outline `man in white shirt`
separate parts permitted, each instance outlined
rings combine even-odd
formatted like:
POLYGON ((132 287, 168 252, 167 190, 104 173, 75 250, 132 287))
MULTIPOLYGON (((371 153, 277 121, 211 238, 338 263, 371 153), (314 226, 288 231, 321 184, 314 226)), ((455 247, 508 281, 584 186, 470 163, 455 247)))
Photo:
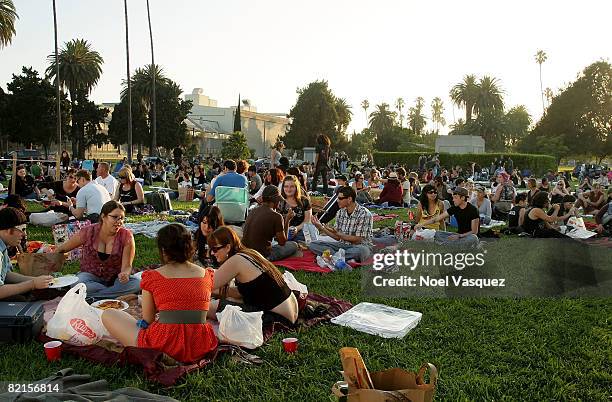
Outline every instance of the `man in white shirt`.
POLYGON ((80 188, 76 198, 76 208, 70 206, 70 212, 78 219, 84 218, 88 219, 93 223, 98 221, 100 212, 104 204, 111 200, 109 193, 103 186, 95 182, 91 181, 91 174, 86 170, 79 170, 76 174, 77 184, 80 188))
POLYGON ((118 181, 111 175, 109 174, 110 168, 108 162, 99 162, 98 166, 96 171, 97 175, 95 182, 101 185, 106 188, 109 194, 111 199, 113 199, 116 190, 118 185, 118 181))

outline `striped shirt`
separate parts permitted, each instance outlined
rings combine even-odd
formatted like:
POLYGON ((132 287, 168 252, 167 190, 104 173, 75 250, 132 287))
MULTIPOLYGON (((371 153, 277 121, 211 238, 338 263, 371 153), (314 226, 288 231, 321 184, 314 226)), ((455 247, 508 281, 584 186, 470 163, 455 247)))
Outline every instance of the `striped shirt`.
MULTIPOLYGON (((372 215, 368 209, 356 203, 356 207, 352 214, 349 215, 346 208, 339 209, 336 219, 335 228, 337 231, 347 235, 363 237, 362 244, 371 245, 373 234, 373 219, 372 215)), ((352 244, 348 241, 340 240, 341 243, 352 244)))

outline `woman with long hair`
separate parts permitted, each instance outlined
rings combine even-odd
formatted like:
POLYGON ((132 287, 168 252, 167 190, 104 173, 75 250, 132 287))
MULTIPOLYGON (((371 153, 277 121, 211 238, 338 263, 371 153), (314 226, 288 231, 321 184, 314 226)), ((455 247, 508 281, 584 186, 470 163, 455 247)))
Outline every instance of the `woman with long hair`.
POLYGON ((575 208, 571 208, 564 216, 556 216, 560 208, 560 204, 553 205, 553 213, 550 217, 546 212, 550 206, 549 195, 546 191, 539 191, 534 197, 532 201, 532 206, 526 210, 523 225, 523 230, 534 237, 541 238, 569 238, 569 237, 552 228, 550 224, 563 221, 576 214, 575 208))
POLYGON ((15 190, 14 194, 18 195, 25 199, 37 199, 40 195, 40 191, 37 186, 32 176, 28 174, 24 165, 18 165, 16 168, 16 175, 10 179, 8 184, 9 194, 13 194, 12 191, 12 182, 15 181, 15 190))
POLYGON ((194 188, 201 188, 206 182, 206 177, 203 166, 199 164, 195 166, 192 178, 192 184, 194 188))
POLYGON ((258 204, 262 202, 262 196, 264 188, 269 185, 273 185, 278 186, 279 190, 282 190, 282 182, 285 176, 282 170, 278 168, 270 168, 266 173, 264 177, 264 185, 261 186, 259 191, 252 197, 257 200, 258 204))
MULTIPOLYGON (((424 187, 420 195, 415 218, 416 221, 419 225, 428 220, 436 217, 444 212, 444 204, 438 197, 438 192, 434 186, 430 184, 424 185, 424 187)), ((446 231, 445 223, 443 221, 424 226, 425 228, 446 231)))
POLYGON ((278 212, 284 216, 288 214, 290 209, 294 211, 294 216, 289 223, 288 239, 295 241, 305 241, 305 237, 303 230, 305 224, 311 223, 312 209, 310 202, 307 196, 303 195, 299 180, 296 176, 288 175, 283 180, 282 185, 281 194, 284 199, 279 204, 278 212))
POLYGON ((207 237, 215 230, 219 227, 225 225, 221 211, 217 206, 213 206, 208 209, 207 213, 199 217, 199 229, 196 233, 197 259, 204 267, 214 267, 218 264, 210 257, 210 251, 207 244, 207 237))
POLYGON ((312 191, 317 191, 318 177, 321 176, 323 184, 323 192, 326 197, 328 193, 328 179, 329 161, 331 149, 331 140, 326 134, 319 134, 316 140, 316 156, 315 169, 312 184, 312 191))
POLYGON ((355 174, 355 179, 351 186, 356 192, 356 202, 360 204, 368 204, 373 203, 373 199, 370 193, 371 187, 365 184, 364 176, 361 172, 357 171, 355 174))
POLYGON ((139 182, 136 181, 134 176, 130 167, 125 166, 120 169, 118 174, 119 184, 116 192, 115 193, 114 200, 120 202, 125 208, 127 213, 133 212, 136 205, 140 206, 144 204, 144 192, 142 187, 139 182))
POLYGON ((40 190, 46 194, 51 201, 50 204, 50 210, 67 214, 67 215, 71 215, 69 208, 72 204, 71 199, 76 197, 80 187, 77 185, 76 170, 74 169, 68 169, 65 179, 62 181, 55 181, 45 189, 40 190))
POLYGON ((63 170, 68 170, 68 169, 70 166, 71 159, 67 151, 63 149, 60 160, 61 168, 63 170))
POLYGON ((213 254, 221 265, 214 275, 214 292, 220 296, 218 300, 212 300, 208 312, 209 318, 216 318, 216 313, 222 311, 227 304, 242 306, 243 312, 263 311, 268 315, 277 315, 292 324, 296 322, 298 314, 298 306, 297 299, 287 285, 281 273, 276 266, 254 250, 244 247, 235 232, 226 225, 218 228, 208 236, 208 244, 213 254), (230 297, 240 302, 229 302, 224 297, 230 297), (229 285, 232 280, 235 280, 235 287, 229 285))
POLYGON ((190 232, 182 225, 174 223, 159 229, 157 243, 162 264, 160 268, 143 272, 141 284, 142 292, 142 314, 143 320, 139 322, 127 312, 111 309, 105 310, 102 315, 102 323, 113 337, 117 339, 125 346, 153 349, 163 352, 180 362, 188 363, 198 360, 217 347, 218 342, 212 327, 206 320, 210 304, 214 273, 211 269, 204 269, 190 262, 193 256, 194 251, 190 232))

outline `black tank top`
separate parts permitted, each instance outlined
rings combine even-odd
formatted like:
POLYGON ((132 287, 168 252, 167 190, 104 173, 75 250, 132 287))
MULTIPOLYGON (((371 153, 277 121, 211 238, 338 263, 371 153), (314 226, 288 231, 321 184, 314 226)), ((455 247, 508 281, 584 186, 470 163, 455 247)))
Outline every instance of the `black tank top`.
POLYGON ((240 255, 260 270, 262 274, 249 282, 243 283, 236 281, 236 285, 246 304, 260 308, 263 311, 269 311, 276 307, 286 300, 290 296, 291 292, 285 282, 280 286, 270 274, 269 272, 263 270, 260 264, 251 257, 240 252, 240 255))
POLYGON ((122 185, 119 186, 119 201, 123 203, 137 200, 138 199, 134 183, 132 183, 129 190, 124 190, 122 185))
POLYGON ((508 227, 512 228, 520 226, 519 225, 519 220, 520 212, 524 207, 520 206, 516 205, 518 206, 515 206, 509 211, 508 216, 509 224, 508 222, 508 227))
POLYGON ((524 231, 528 233, 533 235, 534 232, 542 226, 543 222, 543 220, 538 218, 539 219, 534 220, 529 217, 529 215, 530 211, 534 209, 532 208, 528 208, 525 212, 525 214, 523 226, 524 231))

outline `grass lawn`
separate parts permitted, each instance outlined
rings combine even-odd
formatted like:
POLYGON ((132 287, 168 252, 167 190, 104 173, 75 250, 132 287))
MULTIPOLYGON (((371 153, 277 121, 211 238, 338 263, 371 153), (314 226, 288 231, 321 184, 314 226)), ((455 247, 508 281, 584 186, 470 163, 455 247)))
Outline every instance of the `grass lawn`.
MULTIPOLYGON (((440 375, 436 400, 610 400, 612 384, 612 298, 557 299, 534 298, 526 299, 474 298, 464 299, 420 298, 369 298, 363 296, 361 281, 362 271, 358 269, 352 272, 323 275, 299 272, 294 275, 312 291, 348 300, 352 302, 370 301, 424 313, 421 323, 403 339, 385 339, 330 324, 322 325, 293 334, 300 339, 299 353, 291 355, 284 354, 280 341, 284 335, 277 335, 267 344, 255 351, 266 362, 258 368, 237 364, 224 355, 213 365, 199 372, 190 374, 175 387, 165 388, 144 379, 141 371, 134 367, 106 367, 66 355, 58 363, 47 363, 40 343, 34 342, 23 345, 3 345, 0 357, 0 379, 5 380, 31 380, 46 377, 62 367, 73 367, 77 373, 91 374, 94 379, 107 379, 113 387, 132 386, 184 400, 304 400, 321 401, 330 400, 330 386, 341 378, 338 348, 345 346, 358 347, 372 371, 394 367, 417 369, 422 362, 429 361, 439 368, 440 375)), ((136 235, 137 252, 134 266, 138 266, 158 261, 155 241, 136 235)), ((517 264, 529 265, 538 255, 525 256, 510 247, 507 256, 509 272, 517 264)), ((33 227, 28 229, 30 239, 53 241, 49 229, 33 227)), ((195 203, 173 203, 174 209, 195 208, 195 203)), ((65 265, 65 272, 77 272, 77 262, 65 265)), ((393 219, 375 224, 381 226, 393 225, 393 219)), ((406 212, 402 210, 398 213, 406 220, 406 212)), ((609 259, 605 264, 610 269, 609 259)))

